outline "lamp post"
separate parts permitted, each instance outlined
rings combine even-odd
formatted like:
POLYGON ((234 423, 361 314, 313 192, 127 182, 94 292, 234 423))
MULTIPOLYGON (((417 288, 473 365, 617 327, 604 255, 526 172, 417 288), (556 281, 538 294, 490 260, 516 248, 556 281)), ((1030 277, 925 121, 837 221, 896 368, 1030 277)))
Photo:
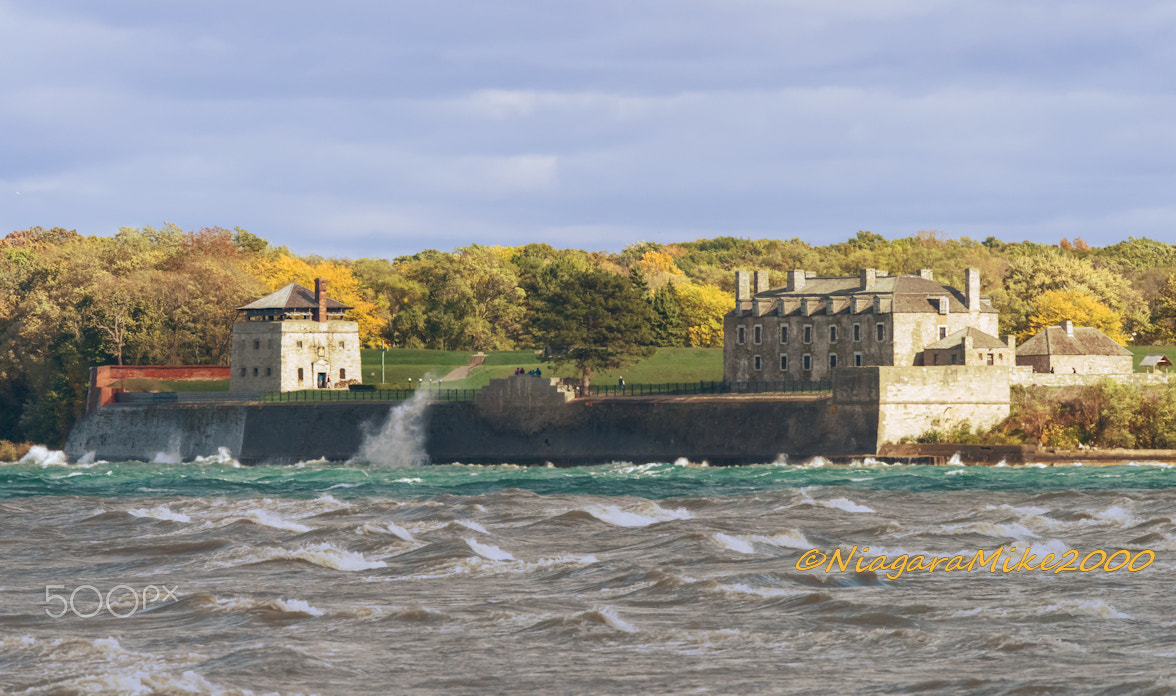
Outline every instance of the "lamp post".
POLYGON ((381 384, 383 385, 385 382, 385 354, 387 349, 386 342, 382 342, 381 357, 381 384))

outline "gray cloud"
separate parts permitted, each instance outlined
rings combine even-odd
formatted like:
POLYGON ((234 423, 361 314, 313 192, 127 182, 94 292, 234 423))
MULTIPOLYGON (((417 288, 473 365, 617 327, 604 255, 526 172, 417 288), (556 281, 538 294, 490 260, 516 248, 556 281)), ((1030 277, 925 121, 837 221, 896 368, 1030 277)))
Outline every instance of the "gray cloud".
POLYGON ((1175 143, 1171 37, 1176 11, 1170 3, 1034 2, 953 3, 916 0, 817 3, 782 0, 575 2, 345 2, 327 6, 305 2, 113 3, 0 0, 0 226, 62 225, 90 234, 109 234, 121 226, 175 222, 187 228, 239 225, 302 253, 393 256, 427 247, 544 241, 557 245, 615 249, 641 239, 668 240, 723 235, 800 237, 816 243, 842 240, 863 228, 894 237, 934 228, 952 235, 1055 241, 1064 235, 1104 244, 1132 235, 1171 238, 1175 143))

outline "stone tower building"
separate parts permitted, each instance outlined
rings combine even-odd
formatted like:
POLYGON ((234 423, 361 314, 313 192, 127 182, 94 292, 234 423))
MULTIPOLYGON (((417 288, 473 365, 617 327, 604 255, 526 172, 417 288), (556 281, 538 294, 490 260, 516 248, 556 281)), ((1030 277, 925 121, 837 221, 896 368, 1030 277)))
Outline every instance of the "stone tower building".
POLYGON ((326 296, 327 280, 316 279, 314 292, 294 282, 267 296, 239 308, 240 320, 233 327, 230 391, 289 391, 320 388, 339 388, 351 380, 361 381, 358 322, 344 320, 346 311, 353 308, 326 296))
MULTIPOLYGON (((993 364, 1012 365, 1007 344, 995 338, 998 328, 998 313, 980 293, 979 269, 967 269, 963 291, 938 283, 929 269, 912 276, 892 276, 881 270, 863 269, 857 277, 816 277, 802 270, 788 271, 786 286, 771 288, 767 271, 736 272, 735 307, 724 316, 724 380, 730 382, 813 380, 827 377, 831 369, 851 367, 924 365, 924 349, 950 337, 959 338, 960 346, 943 344, 945 363, 956 351, 971 350, 974 342, 986 347, 981 364, 988 364, 988 352, 993 352, 993 364)), ((964 364, 974 364, 977 358, 969 357, 964 364)))

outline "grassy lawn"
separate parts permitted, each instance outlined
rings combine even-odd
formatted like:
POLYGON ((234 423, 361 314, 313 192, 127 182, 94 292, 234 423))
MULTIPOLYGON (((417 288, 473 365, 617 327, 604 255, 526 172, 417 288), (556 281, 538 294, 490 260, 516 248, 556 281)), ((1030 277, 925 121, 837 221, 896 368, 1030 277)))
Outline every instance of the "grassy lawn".
POLYGON ((1169 346, 1130 346, 1126 347, 1134 354, 1133 367, 1136 372, 1141 372, 1140 363, 1147 354, 1158 353, 1166 355, 1173 363, 1176 363, 1176 346, 1167 345, 1169 346))
MULTIPOLYGON (((468 364, 472 351, 449 351, 395 348, 387 350, 384 356, 384 383, 389 388, 407 388, 411 377, 414 383, 423 378, 437 378, 442 377, 458 367, 468 364)), ((381 350, 361 350, 362 380, 364 384, 381 384, 381 350)))
MULTIPOLYGON (((632 367, 593 375, 593 381, 600 383, 615 383, 622 374, 628 384, 716 381, 722 380, 722 350, 715 348, 660 348, 654 356, 632 367)), ((421 377, 439 377, 468 362, 471 352, 394 349, 388 351, 385 357, 385 385, 389 388, 407 388, 409 376, 415 381, 421 377)), ((541 362, 532 350, 488 352, 484 364, 473 369, 466 379, 443 383, 445 387, 466 389, 483 387, 492 379, 509 377, 520 367, 527 371, 540 367, 545 376, 562 377, 578 377, 573 368, 567 366, 557 371, 552 364, 541 362)), ((365 350, 362 355, 364 384, 379 384, 380 364, 380 350, 365 350)))

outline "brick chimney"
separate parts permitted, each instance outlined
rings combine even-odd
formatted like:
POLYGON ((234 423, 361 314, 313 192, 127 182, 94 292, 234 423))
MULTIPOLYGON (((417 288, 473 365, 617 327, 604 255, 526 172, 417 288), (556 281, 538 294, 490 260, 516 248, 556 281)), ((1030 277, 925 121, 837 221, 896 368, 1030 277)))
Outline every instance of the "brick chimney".
POLYGON ((787 277, 787 291, 798 291, 803 289, 806 284, 806 275, 805 271, 801 269, 789 271, 787 277))
POLYGON ((920 269, 918 273, 919 277, 926 280, 933 280, 933 269, 920 269))
POLYGON ((313 321, 320 322, 327 322, 327 279, 315 278, 315 295, 316 307, 314 312, 313 321))
POLYGON ((870 268, 860 270, 860 290, 870 290, 875 286, 878 273, 876 269, 870 268))

